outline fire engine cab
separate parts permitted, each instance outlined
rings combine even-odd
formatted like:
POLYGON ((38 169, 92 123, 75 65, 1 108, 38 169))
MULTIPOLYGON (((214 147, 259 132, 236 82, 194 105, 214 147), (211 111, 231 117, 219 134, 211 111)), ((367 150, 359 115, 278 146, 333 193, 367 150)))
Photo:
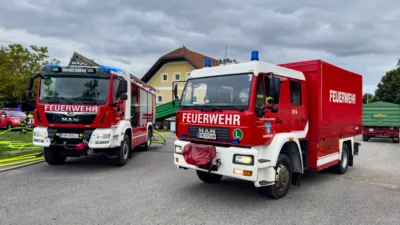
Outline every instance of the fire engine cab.
MULTIPOLYGON (((223 176, 250 181, 267 196, 276 199, 284 197, 292 184, 299 186, 301 174, 308 170, 318 171, 329 168, 340 174, 346 173, 349 166, 353 166, 353 156, 358 154, 360 144, 353 139, 361 133, 362 119, 362 76, 330 64, 320 60, 314 60, 276 65, 259 61, 258 52, 253 50, 250 62, 211 67, 210 59, 206 59, 204 68, 194 70, 186 84, 181 96, 179 109, 176 115, 176 139, 174 149, 174 164, 181 169, 195 169, 200 180, 207 183, 219 182, 223 176)), ((177 99, 177 86, 174 85, 174 94, 177 99)))
POLYGON ((118 166, 124 166, 131 155, 131 149, 136 148, 146 150, 150 148, 153 132, 153 125, 155 121, 155 89, 147 85, 134 76, 117 68, 104 66, 94 67, 63 67, 59 65, 46 65, 36 75, 31 77, 29 81, 27 95, 31 98, 34 79, 40 78, 36 100, 36 108, 34 112, 35 127, 33 131, 33 145, 44 147, 44 158, 49 165, 64 163, 67 157, 76 157, 98 153, 103 153, 115 161, 118 166))

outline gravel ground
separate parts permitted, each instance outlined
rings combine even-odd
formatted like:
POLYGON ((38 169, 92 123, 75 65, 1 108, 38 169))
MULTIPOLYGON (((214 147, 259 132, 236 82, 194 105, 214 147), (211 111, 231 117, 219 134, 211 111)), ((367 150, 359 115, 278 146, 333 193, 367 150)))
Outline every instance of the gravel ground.
POLYGON ((342 176, 325 172, 304 175, 301 187, 292 186, 289 194, 283 199, 276 201, 264 198, 260 195, 251 183, 225 178, 218 184, 202 184, 192 170, 179 170, 174 166, 172 157, 174 136, 169 133, 167 146, 155 145, 150 152, 135 153, 133 157, 124 168, 113 167, 104 157, 100 156, 76 159, 69 159, 65 165, 57 166, 49 166, 45 163, 36 164, 31 166, 0 173, 0 224, 36 224, 77 224, 81 225, 98 224, 183 224, 187 225, 202 224, 297 224, 333 224, 400 224, 400 145, 383 140, 372 140, 361 144, 360 155, 355 158, 355 167, 350 167, 348 173, 342 176))

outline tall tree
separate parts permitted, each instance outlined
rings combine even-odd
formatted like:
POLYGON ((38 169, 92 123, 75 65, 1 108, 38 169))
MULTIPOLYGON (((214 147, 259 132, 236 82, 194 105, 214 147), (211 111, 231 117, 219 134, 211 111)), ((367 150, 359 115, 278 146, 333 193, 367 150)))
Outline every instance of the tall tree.
POLYGON ((389 71, 381 78, 381 82, 379 83, 375 92, 375 99, 381 101, 389 102, 393 103, 400 104, 400 67, 397 68, 389 71))
MULTIPOLYGON (((6 47, 2 46, 0 48, 0 78, 1 82, 0 87, 0 96, 7 99, 15 99, 19 105, 24 100, 29 76, 39 71, 43 65, 51 63, 59 63, 59 61, 55 59, 49 59, 48 51, 48 47, 40 47, 32 45, 28 48, 23 47, 21 44, 11 44, 6 47)), ((36 88, 33 91, 33 95, 36 96, 36 88)), ((35 82, 35 87, 37 86, 37 82, 35 82)))
POLYGON ((369 93, 366 93, 363 95, 362 102, 363 100, 363 104, 369 103, 373 102, 374 98, 373 100, 373 95, 369 93))

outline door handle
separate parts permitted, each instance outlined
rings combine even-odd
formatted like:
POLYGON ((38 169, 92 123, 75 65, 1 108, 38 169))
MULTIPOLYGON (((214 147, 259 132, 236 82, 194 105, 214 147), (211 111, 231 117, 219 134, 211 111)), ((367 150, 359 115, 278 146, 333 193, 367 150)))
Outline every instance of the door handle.
POLYGON ((299 120, 303 123, 305 123, 307 121, 303 118, 302 118, 299 120))
POLYGON ((275 121, 277 122, 275 123, 282 123, 282 120, 277 118, 275 121))

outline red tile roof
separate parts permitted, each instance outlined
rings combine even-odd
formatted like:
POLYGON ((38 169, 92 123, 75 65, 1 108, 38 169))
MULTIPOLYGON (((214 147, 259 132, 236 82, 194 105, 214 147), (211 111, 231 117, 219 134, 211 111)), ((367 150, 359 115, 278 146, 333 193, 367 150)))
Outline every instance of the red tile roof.
POLYGON ((211 66, 216 66, 218 65, 217 60, 207 56, 201 54, 190 50, 183 45, 182 47, 168 53, 159 58, 156 62, 141 79, 142 81, 147 82, 152 78, 155 74, 165 63, 177 61, 186 61, 192 65, 195 69, 201 68, 204 66, 204 62, 206 58, 210 58, 211 60, 211 66))

